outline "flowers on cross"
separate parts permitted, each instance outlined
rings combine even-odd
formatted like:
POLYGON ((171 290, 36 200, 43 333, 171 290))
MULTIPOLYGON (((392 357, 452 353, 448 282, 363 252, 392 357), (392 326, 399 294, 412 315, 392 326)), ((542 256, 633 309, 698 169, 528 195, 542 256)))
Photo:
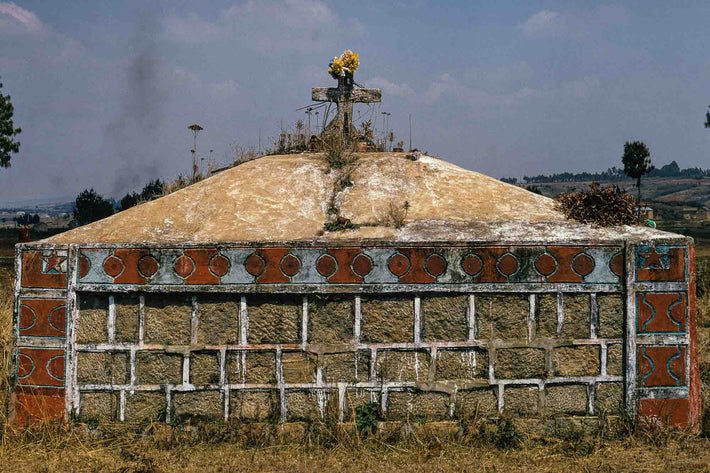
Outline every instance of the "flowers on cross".
POLYGON ((356 71, 360 64, 359 58, 358 54, 350 50, 345 50, 340 57, 335 57, 330 61, 328 72, 333 78, 337 79, 347 73, 353 74, 356 71))

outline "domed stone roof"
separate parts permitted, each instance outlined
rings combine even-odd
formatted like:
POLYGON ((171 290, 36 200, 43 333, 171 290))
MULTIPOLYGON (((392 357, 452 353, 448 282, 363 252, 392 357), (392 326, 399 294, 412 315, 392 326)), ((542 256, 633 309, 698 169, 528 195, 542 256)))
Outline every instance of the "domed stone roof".
MULTIPOLYGON (((349 177, 353 185, 340 188, 336 183, 338 171, 331 171, 321 154, 299 154, 266 156, 237 166, 159 199, 134 207, 110 217, 47 239, 47 243, 177 244, 182 243, 265 242, 335 239, 340 240, 408 240, 451 239, 450 233, 459 233, 456 238, 476 239, 476 233, 491 233, 491 228, 534 228, 544 237, 546 222, 551 225, 566 225, 564 216, 555 210, 552 200, 479 173, 469 171, 439 159, 423 155, 416 161, 406 159, 403 153, 362 153, 349 177), (328 221, 329 210, 334 204, 339 206, 340 214, 360 228, 347 231, 324 231, 324 224, 328 221), (390 207, 400 208, 408 203, 405 225, 399 229, 384 224, 390 207)), ((505 235, 496 235, 496 239, 504 239, 505 235)))

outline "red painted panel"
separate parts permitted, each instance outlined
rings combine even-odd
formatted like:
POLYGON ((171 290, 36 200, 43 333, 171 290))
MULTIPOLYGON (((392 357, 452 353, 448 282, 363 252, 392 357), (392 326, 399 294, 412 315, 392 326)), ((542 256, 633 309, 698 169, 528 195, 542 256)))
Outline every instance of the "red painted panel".
POLYGON ((219 284, 220 280, 216 275, 211 272, 209 268, 211 259, 218 254, 218 250, 211 248, 205 249, 186 249, 183 253, 193 261, 195 265, 194 271, 185 279, 185 284, 219 284))
POLYGON ((650 252, 641 256, 647 257, 646 267, 638 269, 637 276, 638 281, 685 281, 685 248, 669 248, 669 269, 661 269, 660 257, 664 255, 656 253, 656 249, 652 248, 650 252))
POLYGON ((53 420, 63 419, 66 413, 65 402, 65 388, 17 386, 12 394, 11 405, 11 417, 13 424, 20 426, 53 420))
POLYGON ((639 385, 643 387, 676 386, 686 386, 686 346, 638 346, 639 385))
POLYGON ((66 337, 66 304, 64 300, 42 299, 22 299, 20 306, 20 315, 19 332, 20 336, 55 337, 66 337))
POLYGON ((257 250, 257 254, 262 257, 265 262, 266 266, 262 273, 257 278, 256 283, 286 283, 290 282, 290 278, 281 272, 280 263, 284 256, 291 251, 287 248, 265 248, 263 249, 257 250))
MULTIPOLYGON (((67 278, 66 273, 47 272, 43 272, 42 267, 43 257, 41 251, 27 251, 22 253, 22 271, 21 284, 23 287, 40 288, 53 288, 62 289, 66 287, 67 283, 67 278)), ((52 256, 44 258, 48 264, 57 267, 52 263, 57 263, 56 258, 52 260, 49 259, 57 256, 54 252, 52 256)))
POLYGON ((474 250, 473 254, 479 257, 482 262, 482 268, 474 278, 474 282, 479 283, 502 283, 507 282, 507 277, 498 270, 497 265, 498 260, 508 249, 504 247, 488 247, 474 250))
POLYGON ((429 256, 434 254, 434 248, 399 248, 398 251, 408 258, 410 265, 410 270, 400 277, 400 283, 415 283, 419 284, 424 283, 432 283, 436 282, 436 278, 427 272, 425 268, 425 264, 429 256))
POLYGON ((583 247, 572 247, 562 246, 558 247, 552 246, 547 248, 548 252, 557 260, 557 270, 546 278, 548 282, 557 283, 582 283, 584 278, 573 270, 572 261, 583 251, 583 247))
POLYGON ((656 332, 683 332, 686 330, 685 317, 687 304, 685 293, 637 293, 638 321, 637 331, 641 333, 656 332))
POLYGON ((119 284, 145 284, 148 282, 148 278, 147 278, 139 272, 139 262, 142 257, 149 255, 149 251, 144 249, 126 248, 122 248, 114 250, 114 257, 118 258, 122 261, 124 268, 122 272, 114 278, 114 283, 119 284))
POLYGON ((684 398, 678 399, 643 399, 638 401, 638 413, 641 418, 653 418, 669 426, 673 426, 681 428, 688 428, 691 424, 689 399, 684 398))
POLYGON ((690 425, 694 430, 699 431, 701 424, 702 415, 701 384, 698 355, 697 338, 697 312, 696 289, 696 281, 697 275, 696 264, 695 247, 692 244, 688 246, 689 283, 688 288, 689 319, 688 324, 690 363, 690 372, 688 373, 689 393, 689 419, 690 425))
POLYGON ((18 354, 18 384, 24 386, 53 386, 57 387, 64 386, 65 349, 52 349, 21 347, 18 354))
POLYGON ((352 265, 353 261, 361 252, 361 248, 357 247, 344 247, 342 248, 333 248, 328 250, 328 254, 332 256, 337 262, 337 269, 328 279, 329 283, 363 283, 363 277, 354 272, 352 265))

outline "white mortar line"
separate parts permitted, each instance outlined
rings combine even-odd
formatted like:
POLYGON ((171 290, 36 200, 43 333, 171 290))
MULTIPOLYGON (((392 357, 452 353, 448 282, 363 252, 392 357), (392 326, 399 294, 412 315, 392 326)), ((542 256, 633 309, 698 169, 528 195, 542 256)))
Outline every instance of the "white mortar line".
POLYGON ((471 341, 475 340, 476 336, 476 302, 474 294, 469 294, 468 299, 468 306, 467 319, 468 325, 468 335, 467 340, 471 341))
POLYGON ((194 294, 191 298, 192 306, 191 332, 191 342, 193 345, 197 345, 198 335, 198 327, 199 323, 198 312, 198 305, 197 298, 194 294))
POLYGON ((166 398, 166 423, 170 423, 172 419, 171 418, 171 412, 172 402, 171 390, 170 385, 167 385, 165 394, 166 398))
POLYGON ((596 385, 593 383, 587 385, 587 409, 588 415, 595 415, 595 407, 596 389, 596 385))
POLYGON ((248 330, 249 324, 248 317, 246 296, 242 295, 240 299, 239 321, 240 331, 240 345, 247 345, 248 341, 248 330))
POLYGON ((227 384, 226 369, 226 358, 227 356, 225 347, 222 347, 219 352, 219 366, 220 372, 219 385, 223 385, 227 384))
POLYGON ((636 270, 635 250, 636 246, 629 242, 625 242, 625 281, 626 297, 625 346, 625 352, 626 356, 625 363, 625 406, 627 413, 631 419, 636 419, 637 411, 636 405, 637 397, 638 368, 636 330, 637 319, 636 308, 636 289, 634 285, 636 270))
POLYGON ((421 343, 421 298, 417 295, 414 299, 414 324, 413 328, 414 334, 414 343, 417 344, 421 343))
POLYGON ((275 355, 276 359, 276 372, 277 386, 279 390, 280 402, 280 410, 281 422, 284 423, 287 417, 287 408, 285 388, 283 373, 282 360, 282 352, 280 347, 277 347, 275 355))
POLYGON ((607 374, 608 352, 608 347, 607 345, 604 341, 601 345, 600 353, 601 353, 600 357, 601 369, 601 376, 606 376, 607 374))
POLYGON ((504 404, 504 395, 505 385, 501 384, 499 384, 498 386, 497 384, 498 397, 497 402, 498 400, 498 410, 499 414, 503 414, 504 404))
POLYGON ((119 393, 119 419, 121 422, 125 421, 125 417, 126 395, 126 391, 122 389, 119 393))
POLYGON ((345 413, 346 405, 346 383, 342 382, 338 382, 338 392, 339 414, 339 422, 344 422, 345 413))
MULTIPOLYGON (((131 348, 129 357, 130 377, 130 386, 133 388, 137 385, 136 372, 136 348, 131 348)), ((131 393, 133 393, 134 389, 131 389, 131 393)))
POLYGON ((385 416, 387 413, 388 396, 388 392, 387 388, 383 386, 381 394, 381 400, 380 398, 381 404, 381 411, 385 416))
POLYGON ((361 307, 361 296, 357 295, 359 296, 355 296, 354 325, 354 341, 356 344, 360 343, 361 335, 362 314, 361 307))
POLYGON ((114 295, 110 295, 108 299, 108 308, 107 329, 108 339, 109 343, 115 343, 115 326, 116 320, 115 299, 114 295))
POLYGON ((138 345, 141 346, 144 344, 145 334, 145 295, 141 294, 139 297, 139 315, 138 338, 138 345))
POLYGON ((190 385, 190 381, 189 377, 190 371, 190 356, 191 355, 187 354, 183 356, 182 377, 182 383, 185 387, 185 385, 190 385))
POLYGON ((557 296, 557 335, 561 334, 564 321, 564 312, 563 293, 558 291, 557 296))
MULTIPOLYGON (((79 398, 80 394, 77 388, 78 380, 77 376, 78 356, 76 349, 75 327, 79 317, 78 301, 75 290, 78 277, 78 262, 79 252, 73 245, 68 251, 67 258, 67 271, 68 287, 65 310, 66 319, 65 332, 66 337, 65 368, 65 408, 69 413, 73 409, 78 408, 80 400, 79 398)), ((18 266, 18 272, 20 274, 21 270, 18 266)), ((21 276, 18 274, 18 281, 21 276)))
POLYGON ((534 294, 529 294, 529 311, 527 323, 528 333, 528 341, 534 340, 535 336, 535 315, 537 308, 537 296, 534 294))
POLYGON ((596 293, 590 293, 590 338, 595 340, 598 338, 599 316, 598 310, 597 295, 596 293))
POLYGON ((377 381, 377 372, 376 368, 377 358, 377 349, 375 348, 371 348, 370 365, 370 382, 372 383, 376 383, 377 381))
POLYGON ((308 316, 309 318, 308 309, 308 296, 303 295, 302 309, 301 344, 303 350, 306 350, 308 341, 308 316))

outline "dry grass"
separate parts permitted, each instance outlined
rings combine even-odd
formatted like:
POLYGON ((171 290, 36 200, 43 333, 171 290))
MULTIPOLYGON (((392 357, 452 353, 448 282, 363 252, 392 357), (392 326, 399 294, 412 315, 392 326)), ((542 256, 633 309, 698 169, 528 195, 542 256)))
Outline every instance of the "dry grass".
MULTIPOLYGON (((263 426, 258 430, 248 425, 213 425, 173 427, 162 424, 135 426, 108 424, 91 429, 82 424, 57 424, 40 426, 23 431, 16 431, 6 424, 3 413, 3 427, 0 431, 0 472, 50 472, 54 471, 121 472, 161 472, 184 471, 216 472, 285 471, 293 473, 319 471, 390 472, 400 470, 410 471, 543 472, 701 472, 710 471, 710 440, 681 432, 656 429, 634 431, 624 424, 605 424, 605 434, 584 435, 575 430, 562 431, 543 439, 523 438, 518 448, 506 449, 493 425, 473 421, 461 422, 454 431, 442 432, 433 427, 395 426, 392 430, 364 440, 354 433, 343 433, 330 424, 310 425, 287 441, 280 436, 277 426, 263 426)), ((7 387, 9 342, 12 313, 12 276, 9 268, 0 267, 0 340, 3 344, 1 372, 3 383, 3 403, 7 387)), ((706 292, 699 301, 699 335, 701 363, 710 368, 710 293, 706 292)))

